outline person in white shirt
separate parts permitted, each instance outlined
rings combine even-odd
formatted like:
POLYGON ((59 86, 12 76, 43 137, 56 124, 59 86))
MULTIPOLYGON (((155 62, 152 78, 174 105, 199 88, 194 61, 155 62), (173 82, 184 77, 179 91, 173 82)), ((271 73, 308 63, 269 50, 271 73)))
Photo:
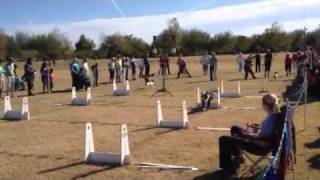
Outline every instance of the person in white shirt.
POLYGON ((244 64, 245 58, 241 52, 237 55, 236 60, 238 66, 238 70, 240 74, 244 68, 244 64))
POLYGON ((202 66, 203 71, 203 75, 206 76, 208 71, 208 62, 210 57, 208 56, 207 52, 204 52, 200 59, 200 63, 202 66))
POLYGON ((85 60, 84 58, 83 63, 83 67, 87 76, 88 78, 89 76, 89 66, 86 58, 85 60))

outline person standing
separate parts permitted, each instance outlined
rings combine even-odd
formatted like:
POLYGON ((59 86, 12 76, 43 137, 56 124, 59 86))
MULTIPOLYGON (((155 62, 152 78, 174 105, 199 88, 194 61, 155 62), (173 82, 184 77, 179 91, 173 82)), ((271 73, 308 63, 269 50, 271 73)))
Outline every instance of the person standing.
POLYGON ((122 68, 123 66, 122 70, 123 68, 123 74, 125 75, 124 79, 125 78, 124 80, 128 80, 129 70, 130 66, 129 57, 124 57, 122 63, 123 61, 122 68))
POLYGON ((159 63, 160 69, 158 74, 162 73, 160 74, 163 75, 166 73, 166 64, 165 60, 166 62, 165 57, 166 56, 160 55, 159 59, 159 63))
POLYGON ((2 65, 2 59, 0 59, 0 97, 1 99, 4 85, 4 69, 2 65))
POLYGON ((150 64, 148 59, 148 55, 146 54, 143 59, 144 66, 145 68, 145 75, 144 73, 145 77, 148 77, 150 74, 150 64))
POLYGON ((49 87, 50 85, 50 71, 48 66, 48 62, 46 61, 44 61, 41 66, 40 70, 42 83, 43 93, 49 93, 50 89, 49 87))
POLYGON ((243 55, 241 51, 237 56, 236 58, 237 66, 238 64, 238 69, 239 73, 242 73, 242 71, 244 67, 244 60, 245 60, 243 55))
POLYGON ((171 74, 170 67, 170 62, 168 54, 165 54, 164 58, 164 62, 166 71, 165 72, 167 71, 169 75, 171 74))
POLYGON ((260 53, 257 53, 255 56, 255 70, 256 74, 257 72, 261 72, 261 57, 260 53))
POLYGON ((25 81, 27 82, 28 96, 33 96, 32 90, 34 86, 35 72, 36 72, 33 67, 32 64, 32 59, 30 58, 28 58, 25 65, 24 64, 24 68, 25 74, 24 72, 25 81))
POLYGON ((122 73, 122 59, 120 54, 118 54, 115 62, 115 67, 116 81, 119 82, 120 82, 121 77, 122 73))
POLYGON ((112 83, 113 82, 115 77, 114 78, 115 72, 115 59, 116 58, 112 57, 109 62, 108 64, 109 78, 109 83, 112 83))
POLYGON ((186 73, 189 78, 191 78, 191 76, 187 69, 185 60, 183 59, 182 55, 180 55, 177 61, 178 67, 179 67, 179 71, 177 77, 177 79, 179 79, 181 74, 186 73))
POLYGON ((132 75, 132 80, 136 80, 136 62, 135 58, 131 55, 129 57, 129 64, 131 69, 132 75))
POLYGON ((249 79, 248 78, 249 73, 250 73, 253 79, 257 79, 256 78, 252 70, 252 66, 253 62, 252 61, 253 57, 251 55, 245 60, 244 64, 245 62, 244 66, 245 74, 245 80, 249 79))
POLYGON ((99 72, 99 62, 97 58, 96 59, 94 65, 91 66, 91 68, 93 76, 93 87, 98 87, 98 80, 99 74, 98 76, 99 72))
POLYGON ((264 75, 265 79, 267 77, 269 78, 271 68, 273 56, 271 51, 272 50, 268 49, 265 55, 265 64, 264 62, 265 66, 265 70, 264 75))
POLYGON ((207 75, 208 67, 208 58, 209 58, 206 52, 204 52, 200 59, 200 63, 202 66, 203 72, 203 76, 206 76, 207 75))
POLYGON ((139 70, 139 78, 142 78, 144 73, 144 67, 145 69, 144 60, 143 59, 139 59, 137 63, 139 70))
POLYGON ((13 63, 14 59, 11 57, 10 56, 7 60, 7 62, 4 67, 6 83, 6 95, 9 96, 13 96, 14 86, 15 75, 14 70, 15 69, 14 66, 14 61, 13 63))
POLYGON ((285 59, 285 66, 286 76, 292 75, 291 74, 292 70, 292 66, 293 60, 290 55, 291 54, 287 53, 285 59))
POLYGON ((212 55, 210 59, 209 58, 209 63, 210 69, 209 67, 210 75, 210 81, 218 80, 217 79, 217 60, 215 52, 212 52, 212 55))
POLYGON ((83 61, 83 68, 87 76, 89 77, 89 65, 87 60, 86 57, 83 61))

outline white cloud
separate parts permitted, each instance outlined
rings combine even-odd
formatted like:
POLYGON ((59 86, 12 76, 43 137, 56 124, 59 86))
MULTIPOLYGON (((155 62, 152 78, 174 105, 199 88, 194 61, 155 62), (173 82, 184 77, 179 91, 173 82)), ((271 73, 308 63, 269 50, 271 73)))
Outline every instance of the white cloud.
MULTIPOLYGON (((174 17, 178 18, 180 25, 184 28, 189 28, 205 26, 210 26, 214 28, 219 23, 231 23, 245 22, 240 26, 235 28, 230 25, 230 29, 224 29, 233 31, 236 34, 243 34, 248 35, 261 32, 271 24, 264 24, 246 25, 246 21, 255 20, 259 20, 261 18, 278 14, 287 14, 288 18, 290 18, 290 11, 295 8, 302 11, 315 6, 320 6, 320 0, 262 0, 251 3, 214 8, 205 10, 191 11, 157 15, 134 17, 130 17, 103 19, 96 19, 85 21, 67 23, 47 24, 40 25, 32 24, 19 27, 18 30, 23 30, 32 33, 39 33, 48 32, 55 28, 59 28, 63 32, 64 32, 74 43, 82 33, 93 39, 99 44, 101 34, 112 34, 118 32, 126 34, 133 34, 144 39, 145 41, 150 42, 152 41, 152 36, 157 34, 165 28, 167 24, 167 20, 174 17)), ((283 22, 281 22, 286 30, 290 30, 308 25, 312 28, 316 27, 320 21, 320 16, 316 17, 312 17, 306 20, 299 19, 295 20, 290 19, 283 22)))

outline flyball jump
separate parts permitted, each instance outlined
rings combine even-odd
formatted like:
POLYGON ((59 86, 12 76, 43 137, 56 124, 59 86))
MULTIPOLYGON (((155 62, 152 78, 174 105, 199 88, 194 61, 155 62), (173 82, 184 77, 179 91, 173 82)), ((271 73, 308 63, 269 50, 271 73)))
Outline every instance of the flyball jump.
POLYGON ((128 80, 124 80, 124 87, 120 89, 117 88, 117 85, 115 80, 113 80, 113 95, 116 96, 128 96, 130 91, 130 87, 129 82, 128 80))
POLYGON ((190 124, 189 124, 187 108, 186 101, 183 101, 182 104, 183 113, 182 120, 165 120, 163 117, 163 115, 161 103, 159 99, 157 102, 157 122, 156 120, 157 127, 162 128, 169 128, 180 129, 184 129, 189 128, 190 124))
POLYGON ((86 165, 87 164, 108 165, 114 165, 121 166, 130 164, 130 152, 128 134, 127 126, 125 124, 121 125, 120 136, 120 153, 109 153, 97 152, 95 151, 93 133, 92 127, 91 123, 86 123, 85 128, 85 152, 84 157, 86 165))
MULTIPOLYGON (((222 107, 221 102, 220 88, 218 88, 216 92, 215 92, 213 96, 214 96, 213 98, 214 102, 210 103, 210 109, 220 109, 222 107)), ((197 103, 195 107, 195 109, 203 108, 202 107, 202 103, 201 92, 200 88, 197 88, 197 103)))
POLYGON ((224 83, 225 82, 221 81, 221 97, 224 97, 237 98, 241 96, 241 85, 239 80, 238 83, 237 90, 233 92, 231 91, 225 92, 224 89, 224 83))
POLYGON ((4 103, 4 117, 2 117, 6 120, 29 120, 30 118, 29 107, 28 98, 26 97, 25 96, 22 100, 22 107, 21 111, 17 110, 12 110, 11 101, 11 100, 10 96, 5 96, 4 103))
POLYGON ((91 92, 91 88, 87 88, 86 98, 81 98, 77 97, 76 92, 76 88, 74 87, 72 87, 72 92, 71 105, 78 106, 86 106, 91 104, 92 99, 91 92))

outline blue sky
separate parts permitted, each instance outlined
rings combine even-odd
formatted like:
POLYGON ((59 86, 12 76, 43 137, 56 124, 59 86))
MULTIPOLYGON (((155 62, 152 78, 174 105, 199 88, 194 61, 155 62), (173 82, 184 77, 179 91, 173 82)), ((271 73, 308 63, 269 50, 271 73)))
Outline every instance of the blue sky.
POLYGON ((205 30, 213 34, 218 32, 230 30, 235 34, 240 34, 249 35, 261 32, 273 22, 276 21, 283 25, 284 29, 289 31, 298 28, 308 27, 308 29, 313 29, 319 27, 320 21, 320 0, 0 0, 0 27, 8 33, 12 34, 17 31, 33 33, 42 33, 49 32, 56 28, 63 32, 74 42, 82 33, 94 39, 98 44, 103 34, 121 33, 124 34, 133 34, 149 42, 151 41, 152 36, 160 32, 166 25, 168 18, 177 17, 182 27, 187 29, 196 28, 205 30))

